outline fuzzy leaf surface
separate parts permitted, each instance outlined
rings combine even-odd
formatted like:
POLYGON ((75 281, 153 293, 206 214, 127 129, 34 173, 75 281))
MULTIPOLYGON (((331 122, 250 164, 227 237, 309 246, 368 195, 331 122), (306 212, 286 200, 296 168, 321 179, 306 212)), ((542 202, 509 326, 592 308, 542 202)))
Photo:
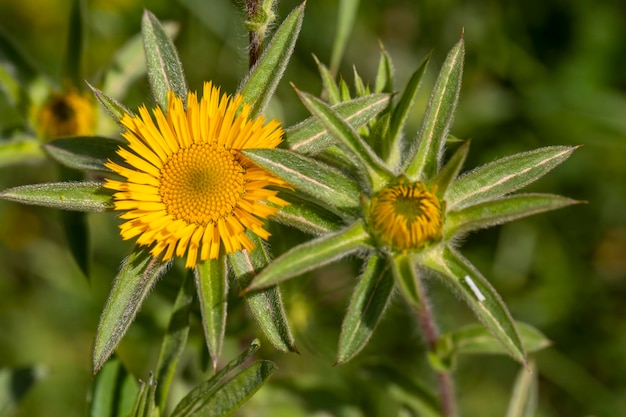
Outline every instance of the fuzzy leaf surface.
POLYGON ((305 105, 337 142, 359 161, 367 176, 366 179, 375 191, 383 187, 393 176, 385 166, 383 161, 375 154, 369 146, 356 132, 335 110, 319 99, 309 94, 297 90, 297 92, 300 98, 305 105))
POLYGON ((205 338, 213 364, 213 369, 216 369, 217 364, 221 351, 225 332, 227 311, 228 277, 226 263, 226 256, 220 256, 216 259, 209 259, 198 263, 194 270, 197 291, 201 312, 202 322, 205 338))
POLYGON ((0 198, 20 203, 69 210, 89 212, 101 212, 109 210, 113 208, 113 201, 111 193, 107 190, 103 189, 101 182, 95 182, 81 181, 77 182, 45 183, 20 186, 8 189, 4 191, 0 192, 0 198))
POLYGON ((535 181, 567 159, 576 148, 565 146, 552 146, 538 149, 509 156, 484 165, 472 171, 461 177, 452 184, 445 196, 449 210, 462 208, 485 201, 492 200, 517 190, 535 181))
POLYGON ((205 398, 202 404, 190 417, 226 417, 231 415, 247 401, 267 380, 278 368, 273 362, 266 360, 262 360, 252 364, 234 376, 220 387, 212 396, 205 398))
POLYGON ((388 133, 383 143, 382 154, 383 158, 390 166, 394 167, 399 166, 402 162, 402 132, 415 101, 417 93, 430 59, 429 55, 412 75, 396 106, 394 108, 391 114, 388 133))
POLYGON ((340 103, 341 101, 339 90, 334 77, 330 70, 323 64, 319 60, 314 54, 313 56, 319 71, 322 83, 323 89, 327 96, 329 102, 333 105, 340 103))
POLYGON ((88 83, 87 83, 89 87, 92 91, 96 97, 98 101, 103 107, 108 114, 118 122, 127 114, 131 116, 135 115, 131 111, 118 101, 99 90, 88 83))
POLYGON ((290 203, 287 207, 282 207, 271 219, 281 224, 292 227, 311 235, 320 235, 338 230, 344 225, 340 218, 331 214, 328 211, 294 196, 284 194, 282 198, 290 203))
POLYGON ((101 137, 87 136, 89 137, 81 137, 61 138, 53 140, 45 144, 44 148, 50 156, 58 162, 67 167, 82 170, 111 172, 112 171, 103 165, 109 160, 119 163, 123 161, 116 153, 122 142, 116 139, 101 137))
POLYGON ((360 187, 357 183, 338 170, 309 157, 286 150, 278 149, 253 149, 244 151, 244 155, 250 159, 256 164, 286 181, 300 192, 307 194, 322 202, 330 208, 338 208, 340 212, 344 210, 354 209, 359 206, 360 187))
POLYGON ((470 141, 468 140, 459 147, 454 153, 436 176, 429 181, 429 185, 432 190, 436 186, 436 191, 438 197, 443 198, 449 186, 457 177, 465 161, 469 151, 470 141))
POLYGON ((326 265, 349 254, 370 248, 369 242, 370 238, 361 220, 352 225, 335 233, 322 236, 297 246, 277 258, 267 267, 260 272, 246 289, 247 292, 254 291, 271 286, 321 266, 326 265))
MULTIPOLYGON (((332 145, 334 141, 325 128, 315 117, 311 117, 298 124, 288 128, 285 131, 285 143, 291 149, 300 153, 309 154, 317 154, 332 145)), ((351 100, 340 103, 332 107, 337 114, 354 129, 358 129, 366 124, 389 105, 391 95, 387 94, 371 94, 351 100)))
POLYGON ((374 331, 391 300, 391 294, 394 287, 394 279, 387 267, 385 259, 378 255, 374 255, 369 258, 365 269, 353 291, 347 311, 343 321, 339 342, 336 364, 346 363, 361 351, 369 341, 374 331))
POLYGON ((210 378, 194 388, 177 404, 172 414, 173 417, 186 417, 192 414, 197 407, 202 403, 203 399, 210 398, 219 389, 221 380, 229 373, 238 367, 252 356, 260 347, 259 341, 255 339, 249 348, 234 359, 229 362, 226 366, 217 372, 210 378))
POLYGON ((250 117, 256 117, 264 111, 274 93, 293 52, 302 24, 305 2, 292 11, 277 30, 267 48, 237 90, 252 107, 250 117))
POLYGON ((522 363, 526 364, 526 355, 525 350, 515 325, 507 308, 495 290, 476 268, 458 253, 447 246, 442 245, 426 252, 422 260, 425 266, 439 273, 438 276, 464 300, 480 320, 500 342, 509 354, 516 360, 522 363))
MULTIPOLYGON (((277 286, 269 286, 261 291, 243 294, 254 317, 268 339, 276 349, 286 352, 293 352, 297 351, 294 338, 285 311, 280 290, 277 286)), ((228 256, 240 288, 245 289, 261 270, 269 264, 271 258, 263 241, 255 233, 247 233, 256 246, 252 252, 244 251, 238 251, 228 256)))
POLYGON ((556 195, 534 193, 532 194, 519 194, 485 202, 447 213, 444 228, 444 236, 448 237, 512 221, 524 217, 560 208, 579 203, 579 201, 556 195))
POLYGON ((142 20, 142 31, 148 76, 151 88, 157 103, 164 111, 167 109, 168 101, 167 95, 169 91, 172 91, 186 103, 188 89, 182 64, 174 45, 168 36, 164 28, 154 14, 145 9, 142 20))
POLYGON ((388 53, 381 44, 381 53, 377 70, 375 85, 375 93, 393 93, 394 89, 393 83, 394 81, 394 70, 393 66, 392 61, 388 53))
POLYGON ((113 352, 132 323, 144 300, 155 283, 167 270, 170 262, 164 263, 160 260, 153 257, 147 249, 140 247, 136 247, 123 263, 120 271, 114 281, 105 306, 102 312, 96 336, 93 357, 94 372, 98 371, 113 352))
POLYGON ((454 116, 459 97, 462 79, 464 55, 464 42, 463 37, 452 49, 446 57, 430 97, 424 116, 423 122, 415 142, 411 148, 403 170, 408 178, 412 181, 425 180, 433 177, 438 171, 439 162, 443 153, 444 144, 453 121, 454 116))

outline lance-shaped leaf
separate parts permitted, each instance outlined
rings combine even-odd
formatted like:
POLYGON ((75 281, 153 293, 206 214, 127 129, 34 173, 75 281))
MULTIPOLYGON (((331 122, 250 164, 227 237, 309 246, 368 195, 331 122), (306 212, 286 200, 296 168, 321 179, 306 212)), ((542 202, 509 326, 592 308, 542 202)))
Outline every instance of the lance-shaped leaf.
POLYGON ((149 251, 141 247, 136 247, 122 265, 121 269, 114 281, 108 299, 101 315, 94 346, 93 359, 94 373, 98 371, 114 350, 132 323, 144 300, 155 283, 167 270, 169 262, 164 263, 159 259, 154 258, 149 251))
POLYGON ((361 191, 359 185, 340 171, 306 156, 282 149, 250 149, 242 152, 256 164, 286 181, 300 192, 310 195, 319 201, 330 209, 336 209, 338 215, 344 211, 352 211, 360 205, 359 198, 361 191))
POLYGON ((359 0, 341 0, 338 2, 337 21, 337 26, 332 49, 330 69, 332 73, 337 73, 343 55, 348 41, 349 36, 354 24, 358 10, 359 0))
POLYGON ((126 415, 130 415, 139 390, 138 384, 133 376, 129 374, 122 364, 119 359, 115 358, 106 363, 98 373, 95 378, 92 386, 89 404, 89 417, 114 417, 126 415))
POLYGON ((434 176, 438 170, 438 165, 443 153, 443 147, 453 121, 455 111, 459 96, 462 78, 464 55, 464 39, 463 38, 452 48, 445 60, 431 95, 420 130, 415 141, 411 147, 404 168, 405 175, 412 181, 428 179, 434 176))
POLYGON ((428 184, 430 189, 435 189, 438 197, 443 198, 449 186, 456 178, 461 170, 469 151, 470 143, 469 139, 458 148, 436 176, 430 180, 428 184))
MULTIPOLYGON (((287 319, 280 290, 277 286, 271 286, 261 291, 245 294, 245 298, 249 307, 257 322, 272 345, 282 351, 297 352, 294 338, 287 319)), ((245 288, 270 261, 270 256, 263 241, 254 233, 248 233, 248 237, 254 242, 255 248, 252 252, 244 251, 239 251, 229 255, 229 259, 238 282, 239 288, 245 288)))
MULTIPOLYGON (((200 406, 191 414, 188 415, 191 417, 226 417, 230 416, 239 408, 258 390, 277 369, 277 366, 272 362, 267 360, 263 360, 254 363, 242 370, 225 383, 212 395, 204 400, 200 406)), ((173 417, 179 417, 175 413, 173 417)))
POLYGON ((423 264, 438 273, 437 275, 463 299, 474 312, 479 319, 501 343, 512 357, 522 363, 526 364, 526 354, 515 325, 507 308, 495 290, 476 268, 458 253, 447 246, 441 245, 424 253, 422 260, 423 264))
POLYGON ((293 227, 308 234, 316 235, 320 235, 334 231, 339 230, 344 224, 340 218, 317 206, 291 195, 285 193, 281 198, 289 202, 289 205, 281 208, 271 219, 286 226, 293 227))
POLYGON ((385 166, 384 162, 375 154, 369 146, 341 116, 324 102, 309 94, 296 90, 301 100, 309 110, 335 139, 337 142, 359 161, 361 166, 366 170, 366 179, 374 192, 381 188, 390 181, 393 176, 385 166))
MULTIPOLYGON (((444 348, 437 351, 439 355, 447 356, 465 354, 508 354, 508 351, 504 348, 502 344, 485 326, 478 324, 470 324, 441 336, 437 346, 444 348)), ((525 323, 515 321, 515 325, 526 352, 531 353, 547 348, 551 345, 550 340, 545 337, 545 335, 535 328, 525 323)))
POLYGON ((411 77, 397 104, 392 111, 387 135, 382 142, 382 156, 389 166, 396 167, 402 163, 402 153, 403 149, 402 136, 402 132, 415 101, 415 98, 430 59, 430 54, 411 77))
POLYGON ((528 366, 520 369, 516 378, 509 404, 507 411, 506 417, 532 417, 536 416, 538 400, 538 381, 536 365, 534 361, 529 361, 528 366))
POLYGON ((148 76, 151 88, 157 103, 165 110, 167 109, 168 101, 167 95, 168 91, 172 91, 186 103, 188 89, 182 65, 174 45, 159 21, 151 12, 145 10, 142 19, 142 31, 148 76))
POLYGON ((191 415, 198 406, 203 400, 211 397, 219 388, 221 380, 225 378, 225 376, 251 357, 260 347, 259 341, 255 339, 252 343, 250 347, 236 358, 232 360, 223 368, 210 378, 194 388, 177 404, 171 416, 181 417, 191 415))
POLYGON ((113 98, 107 95, 103 92, 92 86, 91 84, 87 83, 87 84, 94 94, 99 102, 103 107, 108 114, 118 122, 127 114, 130 116, 134 116, 134 114, 122 104, 113 98))
POLYGON ((519 194, 477 204, 447 213, 444 228, 444 236, 448 238, 460 234, 512 221, 524 217, 580 203, 579 201, 557 195, 543 194, 519 194))
POLYGON ((211 259, 198 263, 194 270, 198 297, 201 309, 202 321, 206 342, 212 359, 213 369, 216 369, 219 356, 221 352, 225 331, 227 311, 228 276, 227 277, 226 256, 221 256, 216 259, 211 259))
POLYGON ((423 300, 424 296, 419 281, 420 280, 414 258, 408 254, 399 253, 390 258, 393 276, 401 293, 410 306, 420 311, 424 307, 423 300))
POLYGON ((393 93, 394 91, 393 81, 394 76, 393 71, 394 73, 393 65, 390 57, 383 45, 380 42, 379 44, 381 51, 377 72, 375 84, 375 93, 393 93))
POLYGON ((165 410, 168 392, 172 382, 178 361, 184 350, 189 331, 189 314, 194 298, 195 290, 194 281, 189 273, 184 278, 173 306, 167 330, 162 342, 156 369, 156 374, 157 386, 155 398, 156 403, 160 410, 165 410))
POLYGON ((292 54, 301 27, 305 4, 303 3, 292 11, 277 30, 267 48, 237 90, 252 107, 250 116, 254 118, 263 112, 274 93, 292 54))
POLYGON ((552 146, 538 149, 506 157, 484 165, 459 178, 449 187, 445 197, 449 209, 457 209, 497 198, 503 195, 517 190, 533 182, 567 159, 576 148, 564 146, 552 146))
POLYGON ((295 247, 277 258, 257 276, 246 289, 245 293, 277 284, 285 280, 307 272, 318 267, 324 266, 352 253, 370 248, 370 237, 365 228, 363 222, 359 220, 352 225, 335 233, 325 235, 295 247))
MULTIPOLYGON (((311 117, 306 119, 302 122, 285 130, 285 142, 289 148, 300 153, 309 154, 317 154, 332 145, 334 141, 325 128, 316 117, 311 117)), ((370 94, 348 101, 340 103, 332 107, 342 119, 355 129, 362 127, 388 106, 391 98, 390 94, 370 94)))
POLYGON ((394 287, 394 279, 387 267, 385 259, 378 255, 374 255, 369 258, 364 271, 352 294, 348 309, 343 321, 339 343, 336 364, 344 364, 360 352, 367 344, 391 300, 391 294, 394 287))
POLYGON ((110 192, 102 188, 102 183, 85 181, 83 182, 72 182, 48 183, 20 186, 8 189, 0 193, 0 198, 20 203, 69 210, 89 212, 102 212, 113 208, 113 200, 110 192))
POLYGON ((334 105, 340 103, 341 99, 338 87, 336 83, 333 75, 330 71, 325 65, 320 62, 316 55, 312 55, 315 61, 319 71, 322 83, 323 90, 325 93, 330 104, 334 105))
POLYGON ((53 159, 67 167, 80 170, 99 171, 109 172, 112 171, 103 165, 109 160, 119 163, 123 163, 122 158, 118 156, 116 152, 122 142, 116 139, 101 137, 90 136, 88 137, 76 137, 55 139, 45 144, 44 148, 53 159))

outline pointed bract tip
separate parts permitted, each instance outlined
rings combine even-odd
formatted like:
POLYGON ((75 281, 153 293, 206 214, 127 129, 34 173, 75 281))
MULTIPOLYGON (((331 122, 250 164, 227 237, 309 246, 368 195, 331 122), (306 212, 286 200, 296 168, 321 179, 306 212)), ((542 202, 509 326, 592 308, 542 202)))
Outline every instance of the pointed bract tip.
POLYGON ((465 31, 464 27, 462 27, 461 34, 461 39, 459 40, 463 41, 464 39, 464 31, 465 31))

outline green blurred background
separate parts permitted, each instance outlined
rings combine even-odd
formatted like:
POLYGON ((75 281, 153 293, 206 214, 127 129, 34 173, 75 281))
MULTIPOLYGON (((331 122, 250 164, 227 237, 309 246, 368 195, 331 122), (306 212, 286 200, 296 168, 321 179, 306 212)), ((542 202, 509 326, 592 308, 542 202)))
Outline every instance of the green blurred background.
MULTIPOLYGON (((394 61, 399 91, 431 49, 434 55, 411 120, 409 135, 416 131, 440 63, 464 30, 467 47, 464 80, 453 135, 473 140, 467 170, 500 156, 548 145, 583 145, 570 160, 527 190, 562 194, 589 202, 468 236, 462 249, 499 291, 516 319, 536 326, 553 341, 553 347, 536 355, 539 371, 540 402, 537 416, 626 416, 626 83, 626 3, 619 1, 564 0, 507 2, 446 0, 362 1, 340 70, 345 79, 352 82, 352 64, 373 85, 382 42, 394 61)), ((0 201, 0 367, 37 367, 39 379, 14 412, 18 416, 85 416, 87 394, 91 381, 90 354, 98 319, 112 279, 130 246, 118 234, 114 214, 89 215, 92 275, 87 281, 69 254, 56 211, 0 201)), ((393 363, 407 376, 431 383, 421 339, 409 313, 399 299, 383 320, 370 345, 351 364, 332 368, 342 318, 358 267, 354 259, 310 274, 284 285, 286 303, 302 355, 281 354, 266 343, 259 356, 274 360, 281 369, 237 416, 385 416, 398 411, 388 404, 389 386, 363 372, 363 363, 378 361, 393 363)), ((212 0, 147 1, 127 0, 89 0, 88 4, 88 41, 84 65, 88 80, 101 88, 117 50, 140 31, 141 13, 146 7, 163 20, 180 24, 176 41, 192 90, 210 79, 232 93, 247 70, 247 34, 243 25, 242 1, 212 0)), ((0 0, 0 25, 53 81, 59 79, 71 4, 70 0, 0 0)), ((297 49, 269 111, 288 126, 307 116, 288 82, 314 94, 322 90, 312 53, 328 65, 336 28, 337 1, 309 0, 297 49)), ((462 356, 456 371, 457 393, 463 416, 503 416, 518 365, 506 356, 462 356)), ((180 271, 176 269, 156 287, 119 349, 120 358, 133 374, 144 380, 154 365, 180 271)), ((437 282, 428 283, 442 332, 475 321, 471 311, 437 282)), ((37 160, 0 167, 0 188, 55 180, 58 168, 51 162, 37 160)), ((235 294, 231 296, 225 361, 236 355, 259 332, 235 294)), ((201 332, 196 319, 188 353, 180 368, 185 382, 203 373, 201 332)), ((118 94, 129 108, 152 102, 146 80, 142 78, 118 94)), ((274 228, 273 248, 277 253, 304 238, 302 234, 274 228)), ((3 140, 19 129, 20 121, 2 102, 0 120, 3 140)), ((114 135, 117 128, 101 115, 99 134, 114 135)), ((281 20, 298 2, 281 0, 278 11, 281 20)), ((176 396, 187 388, 181 383, 176 396)))

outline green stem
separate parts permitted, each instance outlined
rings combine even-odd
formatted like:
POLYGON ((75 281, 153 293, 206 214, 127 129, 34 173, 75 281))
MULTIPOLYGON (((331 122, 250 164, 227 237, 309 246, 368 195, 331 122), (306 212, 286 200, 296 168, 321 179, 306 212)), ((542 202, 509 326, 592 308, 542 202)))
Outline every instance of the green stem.
MULTIPOLYGON (((422 280, 415 264, 415 260, 411 255, 403 254, 396 254, 392 260, 392 271, 397 284, 401 292, 405 299, 416 313, 419 324, 428 349, 430 354, 436 354, 437 342, 439 338, 439 334, 429 305, 427 296, 424 290, 422 280)), ((449 372, 434 368, 437 375, 437 379, 441 410, 444 417, 457 417, 454 393, 454 383, 449 372)))

